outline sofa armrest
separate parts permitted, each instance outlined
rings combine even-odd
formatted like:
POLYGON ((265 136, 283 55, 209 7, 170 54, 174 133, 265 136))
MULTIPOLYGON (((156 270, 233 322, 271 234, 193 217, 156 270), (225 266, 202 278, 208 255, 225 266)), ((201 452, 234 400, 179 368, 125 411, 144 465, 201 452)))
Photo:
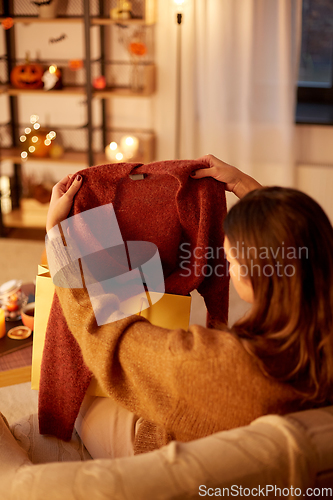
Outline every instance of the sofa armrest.
MULTIPOLYGON (((58 463, 33 465, 19 448, 13 436, 8 436, 8 446, 14 446, 18 459, 11 464, 12 470, 8 478, 3 473, 2 466, 4 449, 0 447, 0 496, 2 500, 39 500, 65 498, 69 500, 87 500, 92 498, 122 500, 155 499, 168 500, 179 498, 200 498, 199 491, 203 492, 209 488, 229 488, 233 486, 245 488, 256 488, 270 485, 282 488, 290 486, 303 489, 314 485, 316 471, 314 465, 317 457, 302 428, 285 418, 273 415, 259 418, 249 426, 218 433, 208 437, 188 443, 173 442, 159 450, 129 458, 114 460, 92 460, 81 462, 58 463)), ((271 492, 271 498, 276 496, 271 492)), ((7 435, 10 430, 6 427, 7 435)))
POLYGON ((331 487, 331 496, 333 493, 333 406, 329 407, 316 409, 299 412, 288 415, 286 418, 305 433, 307 436, 316 456, 316 466, 317 470, 316 477, 316 487, 331 487))

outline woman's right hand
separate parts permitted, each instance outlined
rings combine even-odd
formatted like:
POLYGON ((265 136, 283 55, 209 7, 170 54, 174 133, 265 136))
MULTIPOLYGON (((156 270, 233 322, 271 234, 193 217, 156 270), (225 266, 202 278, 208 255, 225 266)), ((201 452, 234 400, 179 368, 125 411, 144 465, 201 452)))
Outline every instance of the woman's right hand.
POLYGON ((256 180, 238 169, 220 160, 213 155, 209 154, 202 157, 196 161, 206 164, 208 168, 202 169, 198 169, 190 175, 194 179, 198 179, 206 177, 211 177, 226 184, 226 190, 234 193, 239 198, 241 198, 251 191, 262 187, 256 180))
POLYGON ((82 182, 82 178, 80 175, 76 175, 74 181, 68 189, 67 191, 66 187, 68 182, 72 177, 72 175, 67 175, 53 187, 52 192, 47 218, 46 229, 48 233, 51 229, 55 226, 64 220, 68 215, 70 211, 75 195, 81 186, 82 182))

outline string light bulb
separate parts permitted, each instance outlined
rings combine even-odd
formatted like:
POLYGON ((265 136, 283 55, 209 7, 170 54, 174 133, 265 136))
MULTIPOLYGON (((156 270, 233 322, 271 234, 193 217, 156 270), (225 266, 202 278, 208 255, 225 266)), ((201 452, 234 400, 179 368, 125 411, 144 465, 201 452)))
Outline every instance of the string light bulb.
POLYGON ((56 137, 56 132, 52 130, 46 134, 46 136, 44 140, 36 135, 28 136, 33 132, 39 130, 41 127, 39 123, 38 124, 39 116, 37 115, 30 115, 30 123, 32 124, 33 130, 29 127, 26 127, 24 131, 25 135, 22 134, 20 137, 20 141, 23 143, 28 141, 27 147, 26 145, 27 150, 21 152, 21 156, 22 160, 27 160, 29 153, 33 154, 38 152, 41 144, 43 144, 46 146, 51 146, 52 142, 56 137), (30 141, 30 146, 28 145, 30 141))

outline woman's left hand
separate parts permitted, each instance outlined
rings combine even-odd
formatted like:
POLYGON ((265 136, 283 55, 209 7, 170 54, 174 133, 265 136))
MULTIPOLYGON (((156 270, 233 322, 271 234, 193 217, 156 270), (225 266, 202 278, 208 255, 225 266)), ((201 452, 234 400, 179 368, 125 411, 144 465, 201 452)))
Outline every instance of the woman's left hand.
POLYGON ((71 185, 67 191, 66 189, 67 183, 72 177, 72 175, 68 175, 60 181, 53 187, 51 199, 47 217, 46 230, 48 231, 65 219, 68 215, 70 211, 73 201, 75 195, 81 186, 82 184, 82 178, 80 175, 76 175, 74 182, 71 185))

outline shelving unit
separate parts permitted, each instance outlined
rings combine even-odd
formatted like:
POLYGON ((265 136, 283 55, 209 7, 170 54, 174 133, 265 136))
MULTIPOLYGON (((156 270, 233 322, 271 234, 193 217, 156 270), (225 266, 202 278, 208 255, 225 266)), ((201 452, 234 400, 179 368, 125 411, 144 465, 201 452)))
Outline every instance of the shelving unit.
MULTIPOLYGON (((131 70, 130 61, 106 61, 105 40, 105 30, 111 30, 116 26, 124 26, 142 29, 153 26, 155 22, 155 0, 136 0, 132 1, 134 18, 113 20, 108 15, 108 11, 117 5, 117 0, 60 0, 58 16, 51 19, 38 17, 37 7, 22 0, 4 0, 4 4, 0 8, 0 22, 9 17, 13 18, 14 26, 5 33, 7 52, 6 56, 7 72, 7 81, 0 84, 0 95, 7 95, 10 112, 10 123, 1 125, 10 129, 10 144, 2 142, 0 153, 0 162, 8 160, 14 165, 11 186, 13 207, 12 213, 0 215, 0 236, 5 236, 5 227, 44 227, 47 210, 47 205, 41 205, 39 214, 37 200, 21 199, 22 185, 22 166, 31 162, 62 165, 70 164, 85 167, 93 165, 109 163, 104 154, 104 147, 122 134, 138 135, 140 142, 140 148, 137 156, 132 161, 147 163, 154 160, 155 144, 155 133, 149 129, 117 129, 108 125, 106 114, 107 101, 115 98, 140 99, 154 95, 156 84, 154 63, 149 60, 139 64, 142 86, 132 91, 129 80, 127 85, 122 82, 118 84, 108 80, 111 64, 121 64, 122 72, 128 75, 131 70), (18 62, 15 52, 15 25, 21 24, 42 23, 80 23, 84 29, 85 59, 85 83, 76 85, 65 80, 62 89, 54 90, 14 88, 9 81, 10 72, 18 62), (25 126, 19 123, 18 112, 21 96, 46 96, 51 99, 67 96, 82 96, 85 100, 87 122, 78 129, 85 137, 79 150, 65 146, 63 157, 55 159, 30 157, 24 162, 21 157, 21 145, 19 141, 20 131, 25 126), (91 27, 99 28, 100 58, 96 61, 91 58, 91 27), (93 122, 92 100, 100 103, 102 124, 96 127, 93 122), (92 84, 93 76, 97 72, 106 77, 106 87, 102 89, 95 89, 92 84), (22 4, 28 12, 22 14, 22 4)), ((54 63, 53 59, 47 63, 54 63)))

